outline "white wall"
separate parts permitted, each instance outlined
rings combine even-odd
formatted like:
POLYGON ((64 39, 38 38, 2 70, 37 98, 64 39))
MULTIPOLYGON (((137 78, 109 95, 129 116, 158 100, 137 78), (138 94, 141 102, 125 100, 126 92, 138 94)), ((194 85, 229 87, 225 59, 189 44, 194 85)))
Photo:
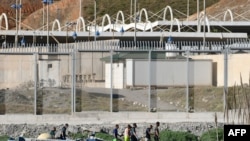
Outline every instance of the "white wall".
POLYGON ((60 85, 60 61, 40 61, 38 62, 39 70, 39 76, 38 81, 40 84, 40 86, 45 87, 59 87, 60 85))
MULTIPOLYGON (((124 76, 123 77, 124 71, 124 64, 122 63, 114 63, 112 64, 113 72, 112 70, 113 74, 112 78, 113 84, 113 88, 121 89, 123 88, 124 76)), ((111 75, 110 67, 110 63, 106 63, 105 66, 105 88, 110 88, 111 86, 110 77, 111 77, 110 73, 111 75)))
POLYGON ((130 87, 131 86, 148 86, 149 84, 149 77, 151 77, 150 80, 150 85, 153 86, 163 87, 172 86, 186 86, 187 82, 187 79, 189 79, 189 85, 210 86, 212 85, 212 62, 211 60, 189 61, 189 78, 187 78, 187 64, 186 60, 152 60, 150 64, 150 76, 149 73, 149 65, 148 60, 127 60, 126 62, 127 72, 126 77, 127 83, 126 81, 126 86, 130 87))
POLYGON ((10 88, 18 86, 25 85, 22 83, 34 83, 34 56, 32 55, 0 55, 0 88, 10 88))
MULTIPOLYGON (((243 84, 248 84, 249 86, 250 72, 250 54, 245 53, 241 54, 229 54, 228 59, 228 86, 241 85, 241 80, 243 84)), ((196 59, 210 59, 216 64, 215 66, 217 67, 213 67, 213 71, 217 74, 213 76, 213 78, 216 82, 216 86, 224 86, 224 55, 222 54, 218 54, 216 55, 200 55, 190 56, 191 58, 196 59)))

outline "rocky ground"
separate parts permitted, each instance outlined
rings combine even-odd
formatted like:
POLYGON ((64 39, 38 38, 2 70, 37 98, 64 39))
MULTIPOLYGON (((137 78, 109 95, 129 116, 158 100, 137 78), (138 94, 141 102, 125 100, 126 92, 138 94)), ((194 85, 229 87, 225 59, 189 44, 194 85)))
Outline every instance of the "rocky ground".
MULTIPOLYGON (((36 138, 42 133, 49 133, 50 130, 55 126, 57 129, 57 136, 59 132, 60 134, 60 129, 64 126, 62 125, 52 125, 48 124, 40 125, 20 124, 18 125, 12 124, 2 124, 4 125, 0 125, 0 135, 7 135, 14 138, 22 136, 26 138, 36 138)), ((189 122, 191 123, 161 123, 160 128, 160 130, 164 130, 166 129, 176 131, 180 131, 189 132, 199 136, 204 132, 216 127, 215 123, 195 123, 189 122)), ((105 124, 101 125, 95 124, 87 124, 85 125, 76 125, 78 126, 69 125, 68 131, 69 135, 71 133, 82 133, 85 131, 89 131, 90 135, 93 132, 105 132, 112 135, 112 131, 115 125, 105 124)), ((138 128, 137 129, 138 136, 141 137, 145 136, 145 131, 147 127, 151 124, 154 126, 156 124, 154 123, 137 123, 138 128)), ((120 124, 119 132, 122 133, 125 128, 126 124, 120 124)), ((217 127, 223 127, 223 124, 219 123, 217 127)))

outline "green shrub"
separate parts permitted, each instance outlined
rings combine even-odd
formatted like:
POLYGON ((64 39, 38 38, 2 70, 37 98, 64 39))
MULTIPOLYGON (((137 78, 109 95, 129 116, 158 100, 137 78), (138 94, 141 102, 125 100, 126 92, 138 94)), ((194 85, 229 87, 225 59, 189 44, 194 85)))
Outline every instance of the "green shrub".
MULTIPOLYGON (((99 132, 95 134, 95 137, 101 139, 105 141, 113 141, 114 137, 112 135, 105 133, 104 133, 99 132)), ((119 140, 118 139, 118 141, 119 141, 119 140)))
POLYGON ((0 135, 0 141, 6 141, 10 138, 6 135, 2 135, 1 137, 0 135))
POLYGON ((164 130, 160 132, 160 139, 164 141, 198 141, 198 137, 196 135, 186 132, 176 131, 164 130))
POLYGON ((85 139, 89 136, 88 135, 87 133, 69 133, 69 137, 75 140, 78 139, 85 139))
POLYGON ((200 141, 217 141, 217 131, 218 133, 218 141, 223 141, 223 137, 224 133, 222 128, 217 128, 219 129, 212 129, 208 131, 203 133, 201 136, 201 137, 200 141))

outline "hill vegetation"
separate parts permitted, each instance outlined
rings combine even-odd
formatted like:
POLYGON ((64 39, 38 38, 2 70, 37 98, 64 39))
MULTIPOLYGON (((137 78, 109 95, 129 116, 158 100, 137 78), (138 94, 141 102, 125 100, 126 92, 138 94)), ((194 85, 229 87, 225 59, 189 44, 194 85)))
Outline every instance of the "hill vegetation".
MULTIPOLYGON (((59 19, 60 22, 63 23, 76 20, 79 16, 80 0, 55 0, 53 4, 49 6, 49 20, 59 19)), ((172 7, 173 11, 175 14, 174 16, 178 18, 186 18, 187 10, 187 0, 137 0, 137 10, 144 8, 152 15, 156 14, 168 5, 172 7)), ((23 26, 28 25, 32 28, 36 29, 42 26, 43 20, 42 15, 44 14, 46 19, 46 15, 43 11, 43 5, 41 0, 22 0, 22 16, 23 26)), ((115 17, 117 12, 120 10, 124 13, 127 20, 128 21, 130 13, 131 7, 134 14, 134 0, 128 1, 130 0, 96 0, 97 6, 97 17, 101 17, 106 14, 108 14, 112 17, 115 17)), ((9 7, 17 1, 15 0, 1 0, 0 13, 6 13, 9 18, 9 27, 15 27, 15 19, 16 13, 15 9, 9 7)), ((82 10, 82 15, 86 21, 94 21, 94 0, 82 0, 81 8, 82 10)), ((197 5, 196 0, 189 0, 189 15, 196 13, 197 9, 197 5)), ((210 0, 206 2, 206 8, 218 2, 220 0, 210 0)), ((203 9, 203 2, 200 2, 200 9, 203 9)), ((44 9, 46 13, 46 8, 44 8, 44 9)))

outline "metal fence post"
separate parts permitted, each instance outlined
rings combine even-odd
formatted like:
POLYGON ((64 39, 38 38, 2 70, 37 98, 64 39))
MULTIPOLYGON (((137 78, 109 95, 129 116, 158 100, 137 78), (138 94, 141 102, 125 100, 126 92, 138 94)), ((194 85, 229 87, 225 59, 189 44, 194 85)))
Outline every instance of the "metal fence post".
POLYGON ((110 53, 110 112, 113 112, 113 51, 111 48, 110 53))
POLYGON ((37 53, 32 54, 34 55, 34 115, 37 115, 37 53))
POLYGON ((71 81, 72 85, 72 89, 71 87, 72 95, 72 106, 71 104, 72 108, 72 115, 74 115, 76 109, 74 108, 76 107, 75 104, 76 99, 75 96, 76 95, 75 92, 75 78, 76 74, 75 69, 76 71, 75 66, 76 68, 76 62, 75 64, 76 61, 75 56, 76 52, 74 48, 72 51, 72 83, 71 81))
POLYGON ((224 84, 223 99, 223 103, 224 113, 227 107, 227 102, 228 88, 228 54, 229 48, 226 46, 224 50, 224 84))
POLYGON ((190 97, 189 92, 189 55, 190 53, 187 49, 186 54, 186 66, 187 72, 186 76, 187 74, 186 79, 187 79, 186 84, 186 112, 189 112, 189 95, 190 97))
POLYGON ((150 49, 149 51, 148 54, 149 52, 148 57, 148 73, 149 71, 148 78, 148 88, 149 86, 148 91, 148 112, 152 111, 151 110, 151 55, 152 51, 150 49))

